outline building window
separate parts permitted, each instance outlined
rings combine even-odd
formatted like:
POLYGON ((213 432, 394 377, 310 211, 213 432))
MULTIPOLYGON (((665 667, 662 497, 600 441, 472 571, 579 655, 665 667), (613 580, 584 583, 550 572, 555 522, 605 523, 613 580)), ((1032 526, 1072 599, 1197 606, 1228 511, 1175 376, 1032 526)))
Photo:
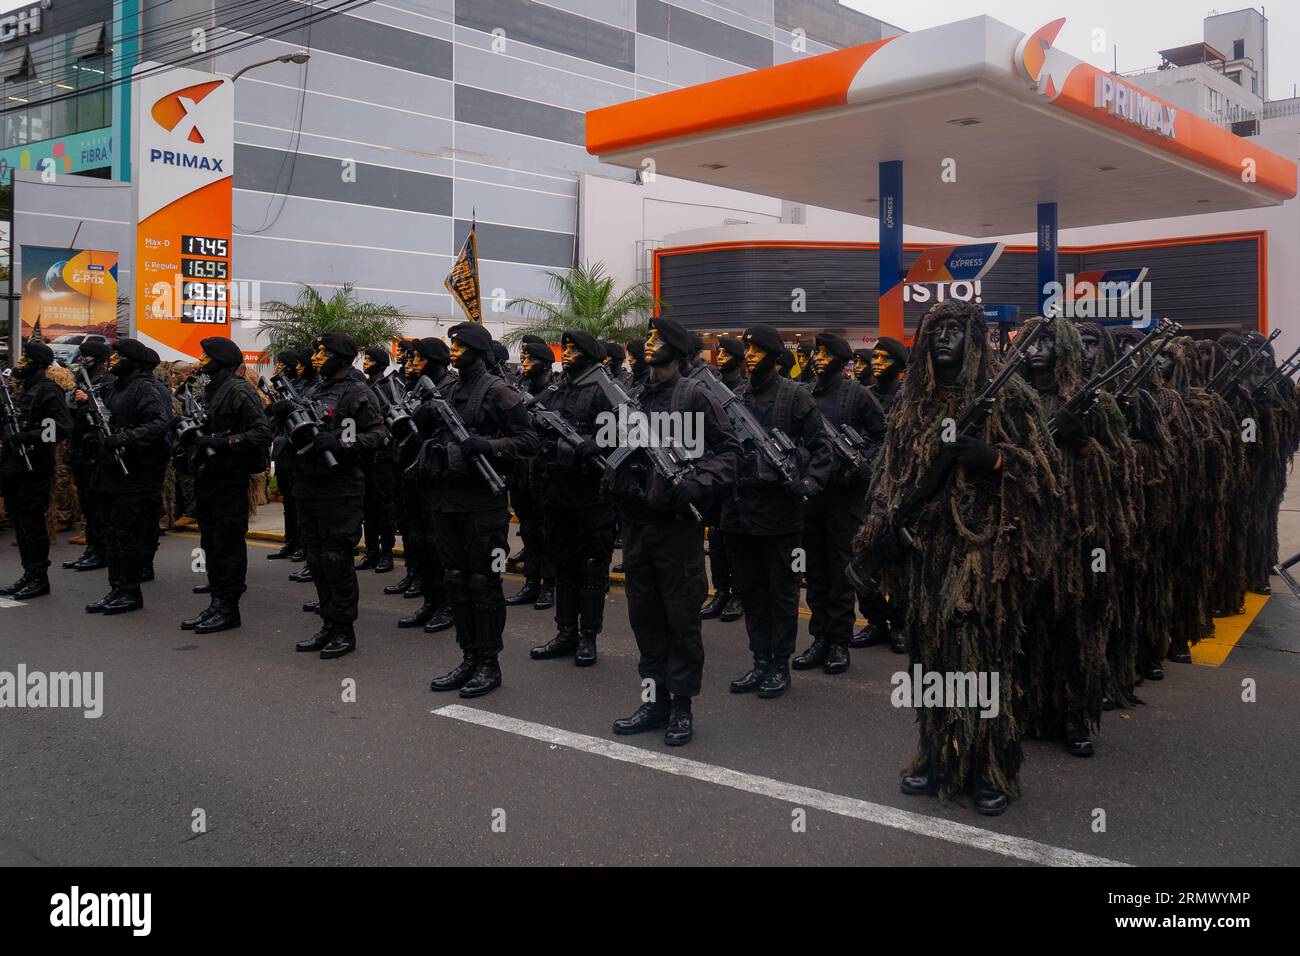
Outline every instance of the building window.
POLYGON ((1243 59, 1245 55, 1244 48, 1244 39, 1235 39, 1233 42, 1233 59, 1243 59))

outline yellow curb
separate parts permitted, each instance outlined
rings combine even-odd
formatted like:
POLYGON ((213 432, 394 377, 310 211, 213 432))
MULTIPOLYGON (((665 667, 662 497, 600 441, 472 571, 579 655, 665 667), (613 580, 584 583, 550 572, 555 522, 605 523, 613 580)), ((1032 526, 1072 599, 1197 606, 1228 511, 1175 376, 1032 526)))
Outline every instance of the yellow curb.
POLYGON ((1215 632, 1212 637, 1204 638, 1191 648, 1191 655, 1194 663, 1206 666, 1218 667, 1225 661, 1270 598, 1247 591, 1244 613, 1215 619, 1215 632))

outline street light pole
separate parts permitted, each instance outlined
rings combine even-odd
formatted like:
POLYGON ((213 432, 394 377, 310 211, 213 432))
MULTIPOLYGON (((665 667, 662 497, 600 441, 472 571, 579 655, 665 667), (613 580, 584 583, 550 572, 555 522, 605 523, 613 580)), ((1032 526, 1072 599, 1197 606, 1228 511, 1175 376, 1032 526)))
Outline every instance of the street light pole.
POLYGON ((310 54, 302 50, 297 51, 250 64, 239 69, 231 78, 232 85, 240 77, 251 70, 259 67, 275 63, 295 63, 300 64, 309 60, 310 54))

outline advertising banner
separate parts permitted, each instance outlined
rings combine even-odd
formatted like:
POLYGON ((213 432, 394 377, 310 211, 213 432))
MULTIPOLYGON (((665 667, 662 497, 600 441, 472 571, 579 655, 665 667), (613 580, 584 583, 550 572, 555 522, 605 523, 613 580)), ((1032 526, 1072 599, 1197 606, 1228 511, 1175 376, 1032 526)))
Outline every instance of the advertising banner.
POLYGON ((998 261, 1005 247, 1004 242, 985 243, 936 247, 924 250, 913 263, 905 279, 908 284, 927 283, 972 282, 982 279, 998 261))
POLYGON ((65 335, 92 333, 103 335, 112 340, 115 336, 116 319, 118 254, 113 252, 21 245, 22 296, 20 302, 21 335, 23 340, 30 339, 39 322, 42 341, 50 343, 65 335))
POLYGON ((143 63, 134 72, 134 164, 137 200, 135 334, 165 360, 196 360, 200 340, 213 335, 230 336, 233 133, 233 88, 228 79, 190 69, 176 68, 150 73, 159 64, 143 63))

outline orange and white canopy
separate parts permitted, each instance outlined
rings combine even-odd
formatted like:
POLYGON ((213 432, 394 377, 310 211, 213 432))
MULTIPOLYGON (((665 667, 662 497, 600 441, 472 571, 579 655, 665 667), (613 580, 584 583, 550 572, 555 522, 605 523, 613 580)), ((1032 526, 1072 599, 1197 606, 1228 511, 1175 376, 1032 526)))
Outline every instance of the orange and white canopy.
POLYGON ((906 223, 973 237, 1034 232, 1037 203, 1057 202, 1061 225, 1074 227, 1275 205, 1297 195, 1296 164, 1052 46, 1063 19, 1028 35, 986 16, 981 16, 588 112, 587 149, 605 162, 870 216, 878 214, 878 162, 903 160, 906 223))

